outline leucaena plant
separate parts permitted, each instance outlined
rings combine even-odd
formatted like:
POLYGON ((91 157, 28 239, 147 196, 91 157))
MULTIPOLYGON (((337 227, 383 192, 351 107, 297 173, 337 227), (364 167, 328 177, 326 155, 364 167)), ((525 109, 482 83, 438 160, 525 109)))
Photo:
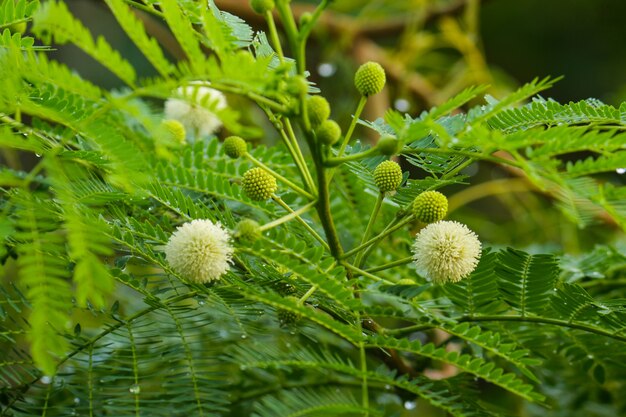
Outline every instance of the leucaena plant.
POLYGON ((403 79, 384 62, 352 62, 352 83, 337 83, 337 91, 318 87, 307 62, 307 46, 330 2, 323 0, 296 17, 289 0, 251 0, 250 15, 265 22, 266 31, 254 31, 243 19, 219 9, 214 2, 105 0, 106 7, 155 71, 146 76, 103 38, 96 39, 61 0, 0 2, 0 144, 4 163, 0 173, 0 257, 5 278, 0 283, 0 416, 377 416, 438 415, 465 416, 624 415, 625 364, 624 260, 618 241, 583 254, 563 253, 539 242, 527 250, 511 236, 508 249, 497 236, 510 236, 501 218, 502 204, 475 205, 480 198, 496 196, 511 203, 517 222, 528 225, 534 215, 551 219, 561 215, 582 228, 592 222, 623 230, 625 188, 613 177, 624 167, 626 111, 592 99, 563 105, 536 95, 554 82, 549 79, 531 81, 509 96, 481 98, 487 87, 471 87, 421 113, 363 112, 368 104, 397 92, 403 79), (50 50, 73 44, 119 79, 120 87, 110 92, 53 59, 50 50), (468 168, 500 167, 509 177, 483 181, 468 168), (347 117, 335 100, 338 94, 354 106, 347 117))

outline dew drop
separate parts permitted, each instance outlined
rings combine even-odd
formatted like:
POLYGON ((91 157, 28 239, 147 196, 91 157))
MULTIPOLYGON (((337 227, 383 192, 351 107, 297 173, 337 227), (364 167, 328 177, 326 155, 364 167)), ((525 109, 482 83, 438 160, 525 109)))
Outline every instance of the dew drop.
POLYGON ((248 336, 246 334, 242 334, 241 337, 241 339, 247 339, 248 336))
POLYGON ((412 401, 406 401, 404 404, 404 408, 408 410, 414 410, 416 407, 416 402, 412 401))
POLYGON ((49 376, 42 376, 40 380, 42 383, 47 385, 51 383, 52 381, 51 377, 49 376))
POLYGON ((78 405, 78 403, 79 405, 81 401, 80 398, 76 397, 73 400, 74 404, 78 405))
POLYGON ((140 386, 138 384, 134 384, 129 387, 129 392, 135 395, 136 395, 140 394, 141 390, 140 386))
POLYGON ((616 173, 621 175, 626 173, 626 168, 617 168, 616 171, 616 173))

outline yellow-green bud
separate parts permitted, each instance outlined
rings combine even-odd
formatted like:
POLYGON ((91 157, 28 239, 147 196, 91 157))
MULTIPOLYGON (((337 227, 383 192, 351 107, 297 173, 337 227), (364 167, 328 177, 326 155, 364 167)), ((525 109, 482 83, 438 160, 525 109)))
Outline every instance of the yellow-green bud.
POLYGON ((17 33, 24 34, 27 28, 27 23, 25 22, 19 22, 21 23, 16 23, 9 26, 11 33, 17 33))
POLYGON ((254 11, 254 12, 258 14, 263 15, 268 11, 272 11, 274 9, 275 5, 274 0, 251 0, 250 3, 251 7, 254 11))
MULTIPOLYGON (((277 317, 281 326, 281 327, 295 325, 300 319, 300 315, 291 311, 283 309, 279 309, 277 312, 277 317)), ((300 300, 296 297, 292 296, 289 296, 285 299, 289 299, 294 302, 298 302, 300 300)))
POLYGON ((161 124, 167 134, 168 134, 173 138, 175 142, 182 143, 186 143, 186 131, 184 126, 180 122, 176 120, 171 119, 169 120, 164 120, 161 124))
POLYGON ((312 128, 315 128, 330 117, 330 106, 327 100, 321 96, 317 95, 309 98, 307 104, 307 110, 310 123, 312 128))
POLYGON ((447 213, 448 209, 448 200, 442 193, 435 191, 427 191, 418 195, 413 202, 413 213, 417 219, 425 223, 433 223, 443 219, 447 213))
POLYGON ((321 143, 331 146, 336 143, 339 139, 341 135, 341 129, 339 125, 334 121, 329 119, 324 121, 315 131, 317 139, 321 143))
POLYGON ((307 80, 303 76, 299 76, 289 77, 287 85, 287 91, 291 94, 299 97, 300 96, 306 94, 308 91, 309 86, 307 80))
POLYGON ((312 18, 312 14, 309 12, 303 12, 299 20, 299 26, 301 27, 305 26, 311 22, 312 18))
POLYGON ((398 153, 402 148, 402 142, 394 136, 386 135, 381 137, 377 143, 376 147, 381 154, 391 156, 389 155, 394 155, 398 153))
POLYGON ((239 222, 236 226, 234 235, 236 239, 251 242, 253 242, 260 238, 262 233, 259 224, 255 221, 251 219, 244 219, 239 222))
POLYGON ((238 158, 244 155, 247 151, 247 144, 243 138, 236 136, 230 136, 225 139, 223 145, 224 150, 227 155, 232 158, 238 158))
POLYGON ((261 168, 256 167, 245 172, 241 183, 245 194, 252 200, 261 201, 269 199, 277 189, 276 179, 270 174, 261 168))
POLYGON ((278 293, 283 296, 287 296, 295 294, 297 290, 295 286, 291 283, 280 280, 279 281, 275 281, 272 285, 273 289, 278 293))
POLYGON ((407 278, 406 278, 399 280, 397 283, 397 285, 416 285, 416 283, 413 279, 407 278))
POLYGON ((360 66, 355 75, 354 81, 356 88, 361 95, 367 97, 379 93, 384 87, 386 80, 385 72, 381 65, 375 62, 370 61, 360 66))
POLYGON ((402 181, 402 176, 403 178, 401 167, 395 161, 384 161, 378 165, 374 171, 374 180, 376 185, 380 190, 382 192, 394 191, 398 188, 402 181))

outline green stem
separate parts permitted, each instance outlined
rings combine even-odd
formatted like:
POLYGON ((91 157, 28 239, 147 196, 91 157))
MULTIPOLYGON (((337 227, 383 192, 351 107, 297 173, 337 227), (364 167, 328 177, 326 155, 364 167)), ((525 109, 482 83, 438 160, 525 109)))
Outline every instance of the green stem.
POLYGON ((298 304, 302 305, 318 288, 318 286, 317 285, 313 285, 303 296, 299 299, 298 304))
POLYGON ((413 261, 413 257, 411 256, 409 257, 405 257, 389 263, 380 266, 367 269, 366 272, 370 272, 371 273, 380 271, 390 269, 394 267, 404 265, 412 262, 413 261))
MULTIPOLYGON (((326 241, 303 219, 299 216, 296 216, 295 219, 298 220, 313 237, 320 242, 325 249, 330 250, 330 248, 326 241)), ((289 212, 291 213, 295 212, 279 197, 274 195, 272 198, 275 201, 282 207, 289 212)))
POLYGON ((381 277, 379 277, 367 271, 361 269, 353 265, 348 262, 342 261, 341 264, 342 265, 348 269, 359 275, 366 277, 378 282, 383 282, 387 284, 394 285, 394 282, 388 280, 381 277))
POLYGON ((304 75, 305 71, 305 63, 303 58, 298 56, 299 50, 300 52, 298 31, 295 20, 287 0, 278 0, 276 3, 276 8, 279 14, 293 54, 296 56, 296 62, 299 75, 304 75))
MULTIPOLYGON (((369 237, 376 219, 380 211, 381 206, 384 199, 384 193, 379 193, 376 200, 375 205, 373 209, 367 225, 361 241, 361 244, 365 243, 369 237)), ((358 267, 361 267, 362 265, 363 256, 364 252, 360 252, 356 257, 354 264, 358 267)))
POLYGON ((510 165, 518 168, 522 167, 520 163, 516 161, 485 154, 452 148, 448 149, 442 148, 408 148, 404 147, 401 152, 401 155, 426 153, 435 154, 442 154, 447 155, 452 154, 465 156, 474 160, 478 159, 492 162, 500 164, 510 165))
POLYGON ((292 182, 276 172, 260 161, 253 157, 253 156, 246 152, 245 157, 254 164, 261 168, 265 170, 299 194, 311 200, 315 200, 315 197, 292 182))
MULTIPOLYGON (((364 416, 367 417, 369 416, 369 394, 368 383, 367 364, 365 348, 365 344, 363 340, 359 341, 360 365, 361 365, 362 381, 361 385, 362 391, 362 405, 365 410, 364 416)), ((362 323, 360 314, 357 310, 356 317, 358 324, 358 329, 359 335, 363 333, 362 323)))
POLYGON ((284 223, 285 223, 299 216, 300 215, 305 213, 318 203, 314 201, 297 210, 293 211, 289 214, 264 225, 260 227, 260 231, 265 231, 284 223))
POLYGON ((303 155, 301 149, 299 145, 293 128, 290 119, 283 119, 286 127, 286 131, 295 149, 296 154, 305 168, 305 174, 307 177, 306 182, 307 180, 308 185, 312 191, 316 190, 315 182, 314 182, 303 155))
POLYGON ((305 44, 307 39, 320 16, 323 11, 328 5, 330 1, 328 0, 322 0, 322 1, 313 12, 311 19, 308 23, 300 28, 300 39, 301 43, 305 44))
POLYGON ((342 157, 329 158, 325 161, 325 165, 329 167, 334 167, 343 163, 346 162, 363 159, 372 155, 378 154, 378 150, 375 146, 366 151, 342 157))
MULTIPOLYGON (((571 322, 563 320, 550 318, 540 317, 519 316, 505 315, 501 316, 495 315, 486 315, 484 316, 462 317, 456 321, 458 322, 510 322, 533 323, 551 325, 579 330, 600 335, 624 342, 626 342, 626 337, 606 330, 580 323, 571 322)), ((431 325, 419 324, 398 329, 385 330, 384 334, 398 336, 419 331, 429 330, 438 327, 435 325, 431 325)))
POLYGON ((355 254, 359 252, 373 244, 381 240, 390 234, 404 226, 414 220, 413 216, 411 215, 397 223, 395 225, 384 230, 379 234, 371 239, 367 241, 347 252, 340 259, 346 259, 355 254))
POLYGON ((319 198, 317 210, 328 241, 331 253, 335 259, 341 259, 343 253, 343 249, 339 240, 330 209, 330 194, 327 177, 327 172, 323 164, 320 149, 311 148, 317 174, 319 198))
POLYGON ((274 20, 273 15, 271 11, 267 10, 265 13, 265 17, 268 27, 269 34, 280 61, 282 63, 284 63, 284 55, 274 20))
POLYGON ((361 114, 367 101, 367 97, 361 96, 354 115, 341 145, 337 156, 338 158, 342 157, 345 150, 350 140, 355 128, 361 114))

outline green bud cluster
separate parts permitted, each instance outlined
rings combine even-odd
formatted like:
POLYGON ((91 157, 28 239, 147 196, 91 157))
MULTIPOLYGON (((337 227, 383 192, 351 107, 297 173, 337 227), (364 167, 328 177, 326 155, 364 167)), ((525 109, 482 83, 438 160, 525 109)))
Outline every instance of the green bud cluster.
POLYGON ((354 78, 355 86, 358 91, 362 96, 367 97, 379 93, 384 87, 386 80, 385 72, 381 65, 375 62, 370 61, 360 66, 356 73, 354 78))
POLYGON ((257 201, 263 201, 269 199, 277 189, 276 178, 261 168, 256 167, 245 172, 241 183, 245 194, 251 199, 257 201))
MULTIPOLYGON (((291 326, 297 323, 301 319, 300 315, 291 311, 283 309, 279 309, 277 312, 277 317, 281 326, 282 327, 286 327, 291 326)), ((295 302, 299 301, 297 297, 291 296, 285 297, 295 302)))
POLYGON ((445 195, 436 191, 427 191, 418 195, 413 202, 413 213, 417 219, 425 223, 433 223, 443 219, 447 213, 448 209, 448 201, 445 195))
POLYGON ((227 155, 232 158, 238 158, 244 155, 247 151, 247 144, 243 138, 236 136, 230 136, 225 139, 223 145, 224 150, 227 155))
POLYGON ((403 178, 401 167, 395 161, 384 161, 376 167, 373 174, 375 183, 381 192, 385 192, 394 191, 398 188, 402 181, 402 176, 403 178))

